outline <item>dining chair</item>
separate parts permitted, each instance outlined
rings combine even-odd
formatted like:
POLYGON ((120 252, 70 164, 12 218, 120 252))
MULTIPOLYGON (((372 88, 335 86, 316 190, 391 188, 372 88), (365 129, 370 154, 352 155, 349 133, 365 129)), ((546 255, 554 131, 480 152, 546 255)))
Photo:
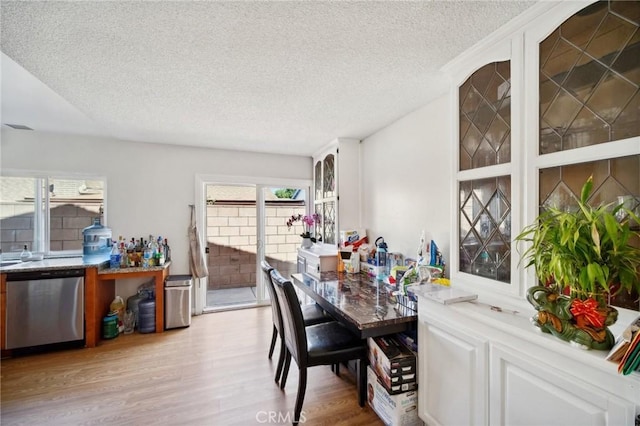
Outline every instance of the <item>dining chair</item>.
MULTIPOLYGON (((274 269, 268 262, 263 260, 261 263, 261 267, 265 275, 265 279, 271 302, 272 310, 273 332, 268 357, 271 360, 278 335, 281 337, 280 353, 275 378, 276 383, 280 382, 280 378, 285 358, 285 345, 283 335, 282 317, 279 305, 270 273, 274 269)), ((316 304, 311 305, 305 305, 301 307, 302 311, 303 319, 305 326, 318 324, 334 320, 327 314, 316 304)))
POLYGON ((333 365, 357 359, 357 383, 358 399, 360 406, 364 406, 364 390, 366 386, 366 359, 367 355, 365 342, 337 321, 328 322, 305 327, 302 313, 293 284, 275 270, 271 270, 271 276, 281 313, 286 351, 286 357, 280 384, 282 390, 285 386, 291 359, 295 360, 299 370, 299 377, 293 424, 297 425, 299 420, 306 390, 308 368, 320 365, 333 365))

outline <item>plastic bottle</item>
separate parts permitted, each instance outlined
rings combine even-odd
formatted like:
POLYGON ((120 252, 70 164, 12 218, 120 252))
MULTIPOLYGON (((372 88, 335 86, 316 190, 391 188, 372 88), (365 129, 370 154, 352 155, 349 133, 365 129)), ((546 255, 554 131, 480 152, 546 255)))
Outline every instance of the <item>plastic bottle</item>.
POLYGON ((110 310, 117 312, 118 320, 118 330, 120 333, 124 331, 124 319, 125 305, 123 300, 120 296, 116 296, 110 305, 110 310))
POLYGON ((143 268, 147 268, 151 266, 152 250, 149 246, 148 246, 144 248, 142 262, 142 266, 143 268))
POLYGON ((387 256, 387 245, 383 238, 384 237, 379 237, 375 242, 377 248, 376 253, 376 265, 378 268, 378 272, 376 278, 381 281, 386 276, 387 256))
POLYGON ((112 248, 110 256, 110 268, 119 268, 120 266, 120 262, 121 256, 117 243, 113 240, 112 248))
POLYGON ((112 235, 110 228, 105 227, 100 224, 100 217, 96 217, 94 220, 93 225, 83 229, 83 261, 96 261, 100 262, 110 259, 112 235))

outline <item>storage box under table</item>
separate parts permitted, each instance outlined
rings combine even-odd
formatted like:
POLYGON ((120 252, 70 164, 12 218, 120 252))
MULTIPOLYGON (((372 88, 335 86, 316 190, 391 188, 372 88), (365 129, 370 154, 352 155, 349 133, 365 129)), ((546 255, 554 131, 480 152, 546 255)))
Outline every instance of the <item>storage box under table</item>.
POLYGON ((370 366, 367 366, 367 398, 369 404, 386 426, 415 426, 423 424, 418 415, 418 394, 416 391, 406 392, 395 395, 390 395, 370 366))
POLYGON ((393 395, 409 391, 413 391, 417 389, 417 375, 416 358, 415 353, 406 347, 395 335, 367 338, 369 361, 372 369, 379 377, 389 394, 393 395))

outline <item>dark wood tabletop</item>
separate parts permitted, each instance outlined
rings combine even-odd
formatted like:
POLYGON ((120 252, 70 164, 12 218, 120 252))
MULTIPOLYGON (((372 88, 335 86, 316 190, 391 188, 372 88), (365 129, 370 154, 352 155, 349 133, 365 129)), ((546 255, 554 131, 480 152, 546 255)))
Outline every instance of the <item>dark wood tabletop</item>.
POLYGON ((352 274, 333 272, 324 272, 319 278, 306 273, 291 274, 293 284, 307 295, 336 319, 340 321, 354 332, 363 338, 379 336, 414 329, 417 323, 417 312, 395 302, 383 282, 362 274, 352 274))

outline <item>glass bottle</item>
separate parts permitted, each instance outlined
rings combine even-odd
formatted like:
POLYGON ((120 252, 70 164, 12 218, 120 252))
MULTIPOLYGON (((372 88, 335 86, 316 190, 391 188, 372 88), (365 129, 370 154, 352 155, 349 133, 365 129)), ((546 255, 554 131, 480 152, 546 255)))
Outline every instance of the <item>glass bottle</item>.
POLYGON ((493 263, 490 258, 489 254, 485 249, 481 254, 478 262, 475 269, 475 275, 481 276, 483 277, 495 279, 496 277, 496 270, 493 263))
POLYGON ((22 251, 20 255, 20 260, 23 262, 29 261, 31 259, 32 255, 32 254, 28 249, 27 245, 25 244, 22 251))
POLYGON ((167 262, 171 260, 171 250, 168 244, 168 241, 165 237, 164 244, 165 258, 165 262, 167 262))

